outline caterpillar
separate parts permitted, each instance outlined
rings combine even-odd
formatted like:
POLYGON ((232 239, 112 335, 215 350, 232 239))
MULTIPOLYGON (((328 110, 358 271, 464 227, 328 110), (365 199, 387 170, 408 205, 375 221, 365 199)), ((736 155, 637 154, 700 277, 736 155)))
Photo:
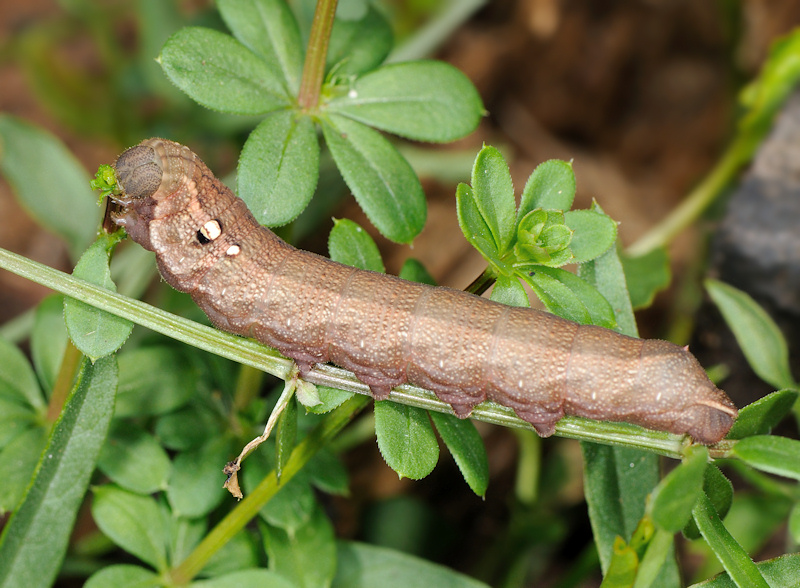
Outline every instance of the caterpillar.
POLYGON ((159 272, 172 287, 189 294, 219 329, 254 338, 293 359, 303 375, 316 363, 331 362, 355 373, 377 399, 386 399, 392 388, 406 381, 431 390, 462 419, 487 398, 512 409, 542 436, 552 435, 557 421, 567 414, 601 420, 624 421, 657 430, 689 435, 700 444, 720 442, 732 425, 738 412, 731 400, 709 380, 696 358, 683 348, 665 341, 634 339, 600 327, 579 325, 542 311, 507 306, 457 290, 414 283, 391 276, 349 267, 292 247, 257 222, 243 201, 221 183, 189 148, 156 137, 124 151, 114 163, 120 195, 111 196, 118 208, 111 217, 135 242, 156 253, 159 272))

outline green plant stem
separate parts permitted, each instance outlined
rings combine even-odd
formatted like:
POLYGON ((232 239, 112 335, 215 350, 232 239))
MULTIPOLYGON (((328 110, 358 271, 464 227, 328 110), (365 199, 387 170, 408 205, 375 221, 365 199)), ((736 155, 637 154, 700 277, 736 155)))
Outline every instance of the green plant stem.
POLYGON ((250 366, 243 365, 239 373, 234 394, 233 408, 236 413, 248 407, 257 396, 262 382, 264 372, 250 366))
POLYGON ((464 291, 480 296, 490 288, 496 281, 497 277, 491 267, 487 267, 482 274, 475 279, 464 291))
MULTIPOLYGON (((245 365, 249 365, 285 380, 290 377, 294 362, 281 356, 278 352, 257 342, 179 317, 144 303, 118 294, 0 248, 0 267, 69 296, 177 340, 245 365)), ((560 420, 556 426, 556 435, 587 441, 637 448, 680 460, 687 437, 662 432, 646 430, 631 424, 595 421, 579 417, 568 416, 560 420)), ((369 387, 358 380, 353 373, 330 365, 318 364, 303 378, 308 382, 369 396, 369 387)), ((388 399, 395 402, 450 414, 453 410, 432 392, 410 384, 405 384, 395 388, 388 399)), ((474 408, 470 418, 503 426, 531 429, 531 425, 516 416, 512 409, 487 401, 474 408)), ((709 449, 712 457, 728 457, 732 442, 724 441, 709 449)))
POLYGON ((709 207, 731 181, 744 163, 750 160, 752 152, 748 150, 744 141, 735 141, 726 151, 717 164, 696 188, 688 195, 686 199, 657 225, 627 249, 627 253, 632 256, 641 256, 669 243, 677 235, 697 220, 704 210, 709 207))
POLYGON ((322 448, 343 428, 351 421, 354 416, 368 404, 369 399, 362 396, 354 396, 332 412, 302 441, 296 446, 282 471, 281 480, 279 485, 274 470, 224 518, 220 521, 186 559, 171 572, 171 580, 177 585, 187 584, 200 572, 214 554, 229 541, 254 518, 265 503, 270 499, 322 448))
POLYGON ((55 382, 48 406, 47 417, 47 422, 52 425, 58 418, 63 408, 70 391, 77 372, 80 367, 82 356, 81 352, 75 347, 71 340, 68 340, 57 377, 55 382))
POLYGON ((333 25, 338 0, 318 0, 316 7, 311 29, 298 99, 300 107, 306 111, 313 111, 318 107, 322 84, 324 77, 328 46, 333 25))

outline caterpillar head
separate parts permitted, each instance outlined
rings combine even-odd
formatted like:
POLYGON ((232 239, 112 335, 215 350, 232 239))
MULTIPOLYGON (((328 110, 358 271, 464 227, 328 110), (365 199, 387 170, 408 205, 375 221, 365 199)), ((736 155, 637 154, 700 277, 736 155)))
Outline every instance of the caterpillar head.
POLYGON ((161 184, 163 174, 162 159, 151 145, 141 144, 125 150, 118 158, 114 166, 116 171, 117 181, 122 190, 123 196, 120 200, 123 204, 127 204, 135 200, 152 196, 158 189, 161 184))
POLYGON ((655 410, 650 414, 658 428, 678 433, 686 432, 695 440, 704 444, 712 444, 722 440, 730 429, 738 415, 736 407, 725 394, 711 382, 695 357, 684 348, 664 341, 646 340, 642 355, 644 378, 651 385, 650 389, 660 392, 656 398, 661 401, 661 410, 655 410))

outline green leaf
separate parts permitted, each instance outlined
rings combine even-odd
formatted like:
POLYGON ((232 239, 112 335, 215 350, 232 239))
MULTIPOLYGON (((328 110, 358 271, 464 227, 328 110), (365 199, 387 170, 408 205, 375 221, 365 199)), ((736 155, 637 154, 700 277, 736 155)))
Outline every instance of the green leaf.
POLYGON ((85 584, 83 588, 106 588, 110 586, 117 588, 159 588, 163 586, 160 576, 149 569, 143 568, 139 566, 127 564, 118 564, 103 568, 92 575, 85 584))
POLYGON ((157 421, 155 431, 156 436, 165 447, 172 450, 179 451, 200 447, 209 438, 218 436, 222 430, 222 425, 217 415, 212 409, 196 401, 186 406, 160 416, 157 421))
POLYGON ((800 543, 800 503, 796 503, 793 507, 788 520, 788 529, 791 539, 795 544, 800 543))
POLYGON ((397 404, 387 401, 375 402, 375 427, 379 449, 386 463, 402 478, 421 479, 427 476, 434 468, 438 460, 439 450, 435 435, 427 412, 418 408, 397 404))
POLYGON ((45 390, 52 390, 56 381, 68 340, 64 319, 63 303, 64 297, 60 295, 50 295, 37 306, 30 344, 33 363, 40 381, 45 390))
POLYGON ((404 263, 398 275, 401 278, 410 281, 435 286, 436 282, 421 262, 413 258, 407 258, 404 263))
POLYGON ((108 484, 94 489, 94 499, 92 503, 92 515, 100 530, 115 543, 126 551, 152 566, 160 572, 166 571, 167 566, 165 521, 156 502, 152 497, 139 495, 108 484))
POLYGON ((354 393, 328 387, 317 385, 317 391, 321 404, 309 407, 305 407, 307 412, 314 414, 326 414, 339 406, 355 394, 354 393))
POLYGON ((217 577, 248 569, 258 567, 260 555, 263 551, 251 533, 246 530, 235 534, 231 540, 217 550, 211 557, 200 574, 204 576, 217 577))
POLYGON ((605 298, 591 285, 576 275, 559 268, 552 268, 544 266, 536 266, 536 271, 523 275, 535 292, 549 310, 555 314, 582 324, 592 324, 609 328, 614 328, 616 323, 613 309, 605 298))
POLYGON ((481 253, 488 262, 495 267, 502 267, 503 263, 500 259, 500 255, 490 229, 478 206, 473 189, 464 183, 458 185, 456 194, 458 221, 464 235, 468 242, 481 253))
POLYGON ((47 448, 42 454, 32 485, 28 487, 23 503, 6 524, 0 539, 0 586, 48 587, 55 579, 65 554, 78 511, 82 503, 101 447, 104 442, 113 410, 117 373, 115 358, 104 358, 91 365, 88 360, 83 360, 75 385, 68 397, 64 408, 51 433, 47 448))
POLYGON ((634 309, 646 308, 650 306, 656 293, 666 288, 671 280, 671 274, 667 252, 663 247, 659 247, 641 256, 632 257, 623 253, 621 259, 627 285, 630 295, 631 303, 634 309))
POLYGON ((525 307, 530 307, 530 301, 524 288, 518 279, 512 276, 512 277, 500 275, 497 279, 492 289, 491 300, 504 304, 512 306, 525 307))
POLYGON ((515 235, 515 208, 514 189, 508 165, 502 155, 496 148, 489 146, 484 146, 476 158, 471 177, 472 196, 483 221, 488 228, 496 249, 501 256, 509 248, 515 235))
POLYGON ((779 390, 764 397, 746 406, 740 410, 736 421, 726 438, 731 439, 741 439, 757 435, 767 435, 786 416, 790 413, 798 397, 798 390, 779 390))
MULTIPOLYGON (((168 534, 168 553, 170 563, 173 566, 186 559, 207 533, 208 529, 208 521, 202 518, 193 519, 179 516, 173 516, 166 504, 160 501, 159 505, 163 517, 167 520, 168 534)), ((242 534, 238 534, 234 537, 238 537, 242 534)))
POLYGON ((488 585, 440 565, 394 550, 353 542, 340 541, 337 545, 337 555, 338 565, 332 588, 372 587, 391 588, 406 588, 410 586, 429 586, 439 588, 488 588, 488 585))
POLYGON ((198 385, 196 372, 181 351, 169 347, 155 346, 134 349, 120 355, 119 361, 120 371, 119 391, 115 411, 116 418, 168 413, 186 404, 192 396, 196 394, 198 385))
POLYGON ((617 237, 617 225, 615 221, 605 214, 594 208, 590 210, 582 210, 566 211, 565 216, 566 225, 574 231, 569 246, 572 252, 573 258, 572 263, 583 263, 594 259, 602 255, 615 245, 617 237))
MULTIPOLYGON (((274 527, 282 529, 291 535, 308 522, 312 515, 316 506, 316 502, 313 490, 307 480, 307 476, 296 476, 284 484, 272 500, 262 507, 259 513, 262 519, 274 527)), ((259 480, 252 480, 248 478, 249 482, 248 487, 253 488, 259 480)))
POLYGON ((311 483, 317 488, 329 494, 346 495, 349 493, 349 477, 346 469, 340 459, 331 451, 323 449, 310 461, 306 468, 311 483))
MULTIPOLYGON (((659 462, 657 456, 635 449, 606 446, 585 442, 581 444, 584 456, 585 493, 596 544, 603 570, 607 570, 610 563, 615 537, 632 537, 644 514, 646 498, 659 481, 659 462)), ((677 567, 672 559, 661 568, 661 575, 666 579, 674 577, 673 585, 677 584, 677 567)))
POLYGON ((297 585, 292 583, 281 575, 265 569, 252 569, 244 570, 234 571, 224 575, 215 577, 211 579, 196 581, 189 584, 189 588, 296 588, 297 585))
MULTIPOLYGON (((4 448, 26 431, 34 427, 41 427, 44 432, 45 427, 41 422, 43 415, 37 415, 30 406, 20 404, 12 399, 6 398, 0 392, 0 449, 4 448)), ((7 503, 0 499, 0 512, 9 507, 7 503)), ((17 454, 12 452, 8 455, 10 459, 15 460, 17 454)), ((35 462, 38 457, 38 453, 31 461, 35 462)), ((5 488, 0 487, 0 496, 5 488)), ((4 462, 7 468, 9 462, 4 462)), ((0 457, 0 463, 4 459, 0 457)), ((43 441, 41 447, 45 446, 43 441)), ((19 463, 13 464, 19 466, 19 463)))
POLYGON ((266 117, 248 137, 240 156, 237 181, 238 196, 244 200, 260 224, 270 226, 283 225, 295 219, 307 206, 315 192, 319 170, 319 147, 314 126, 310 118, 296 115, 293 111, 286 110, 273 113, 266 117))
POLYGON ((322 130, 331 154, 345 181, 361 207, 378 230, 390 240, 400 243, 410 242, 421 230, 425 223, 426 213, 425 197, 418 179, 407 162, 391 144, 378 133, 366 126, 332 114, 322 121, 322 130))
POLYGON ((95 237, 101 212, 89 187, 89 176, 77 160, 60 141, 50 134, 19 119, 6 115, 0 115, 0 169, 24 208, 42 225, 65 240, 68 244, 71 258, 76 260, 95 237))
MULTIPOLYGON (((72 298, 64 298, 64 314, 68 333, 75 346, 84 354, 94 361, 118 350, 131 334, 133 327, 133 323, 72 298)), ((74 276, 116 292, 116 286, 111 278, 109 265, 111 252, 118 238, 101 232, 94 244, 84 253, 73 271, 74 276)))
POLYGON ((359 20, 343 20, 338 13, 334 23, 328 47, 327 60, 327 69, 337 77, 343 77, 353 75, 358 75, 376 68, 383 62, 393 47, 393 35, 391 27, 384 17, 372 6, 368 4, 366 13, 359 20))
POLYGON ((796 86, 800 75, 800 60, 797 55, 800 50, 800 36, 795 31, 780 38, 772 44, 768 57, 758 77, 747 86, 740 94, 741 103, 749 110, 739 121, 740 133, 750 135, 749 139, 755 145, 760 144, 763 137, 770 129, 773 117, 796 86))
POLYGON ((321 508, 317 506, 306 523, 291 533, 279 528, 266 525, 262 523, 261 528, 264 533, 265 544, 271 570, 290 580, 294 586, 324 586, 329 585, 334 576, 336 568, 336 548, 333 527, 321 508))
POLYGON ((645 552, 641 559, 634 588, 653 586, 671 587, 679 585, 677 569, 674 557, 674 534, 657 527, 648 544, 645 552))
POLYGON ((572 207, 576 189, 576 182, 571 163, 558 160, 548 160, 539 165, 530 176, 522 193, 520 204, 516 218, 521 219, 536 208, 567 211, 572 207))
MULTIPOLYGON (((41 457, 42 452, 47 444, 47 429, 43 426, 28 426, 23 429, 15 430, 16 435, 11 437, 0 453, 0 471, 14 473, 6 477, 0 487, 0 513, 12 512, 19 504, 23 497, 41 457)), ((15 429, 14 423, 4 420, 0 424, 5 428, 15 429)))
POLYGON ((279 0, 218 0, 216 4, 225 23, 234 35, 243 45, 262 58, 265 63, 273 67, 282 78, 290 94, 296 95, 299 89, 303 63, 303 49, 298 24, 286 2, 279 0))
MULTIPOLYGON (((725 518, 731 506, 733 498, 733 487, 731 483, 718 468, 712 464, 708 464, 704 473, 703 490, 710 499, 716 511, 721 519, 725 518)), ((689 539, 697 539, 701 537, 700 532, 692 518, 683 530, 683 534, 689 539)))
POLYGON ((154 437, 135 424, 118 420, 112 425, 108 440, 101 451, 98 461, 98 466, 103 473, 123 488, 141 494, 149 494, 166 488, 171 467, 171 463, 167 454, 154 437))
POLYGON ((711 297, 722 313, 751 367, 760 378, 778 388, 797 388, 789 367, 786 341, 775 323, 763 309, 747 294, 731 286, 715 280, 706 280, 705 285, 711 297))
POLYGON ((800 480, 800 441, 777 436, 756 436, 743 439, 737 442, 731 452, 749 465, 755 468, 769 473, 800 480))
POLYGON ((433 411, 429 413, 441 438, 451 453, 467 483, 478 496, 484 497, 488 485, 489 477, 488 460, 483 440, 472 422, 468 420, 462 420, 450 415, 433 411))
POLYGON ((385 268, 379 251, 374 241, 365 230, 356 223, 348 219, 334 219, 334 226, 329 234, 328 245, 330 258, 335 261, 350 266, 362 269, 385 273, 385 268))
POLYGON ((705 470, 708 459, 708 449, 703 446, 691 446, 686 451, 686 456, 683 462, 666 476, 654 489, 649 506, 653 521, 661 528, 671 533, 675 533, 683 528, 691 518, 693 509, 702 490, 705 470))
POLYGON ((34 373, 28 361, 24 355, 16 346, 0 337, 0 398, 12 400, 23 405, 29 406, 39 412, 44 412, 46 405, 34 373))
MULTIPOLYGON (((800 575, 800 554, 794 553, 757 563, 756 568, 768 582, 771 588, 797 588, 797 579, 800 575)), ((732 581, 727 573, 722 573, 714 578, 697 584, 693 584, 690 588, 736 588, 737 584, 732 581)))
POLYGON ((732 577, 738 586, 745 586, 755 588, 768 588, 768 585, 746 552, 730 534, 722 523, 711 502, 706 495, 702 494, 693 511, 694 520, 701 533, 721 564, 732 577))
POLYGON ((603 297, 612 306, 616 325, 616 330, 623 334, 634 337, 638 337, 638 331, 626 284, 625 276, 616 247, 612 247, 600 257, 587 263, 580 265, 578 269, 578 275, 587 282, 596 288, 603 297))
POLYGON ((333 99, 327 105, 328 112, 343 115, 365 124, 400 136, 419 141, 449 142, 463 137, 475 130, 485 112, 479 94, 469 79, 455 67, 441 61, 415 61, 388 65, 375 70, 357 79, 347 93, 333 99))
POLYGON ((192 99, 210 109, 237 114, 266 114, 272 111, 286 108, 292 103, 284 82, 274 68, 239 42, 224 33, 201 27, 184 27, 170 37, 164 45, 158 60, 168 78, 192 99))
MULTIPOLYGON (((310 519, 315 508, 316 502, 313 490, 308 482, 308 475, 304 470, 289 480, 284 481, 277 493, 259 510, 260 517, 272 526, 283 529, 291 535, 310 519)), ((243 470, 243 485, 247 493, 251 493, 263 479, 268 475, 274 467, 274 452, 263 450, 254 453, 248 457, 247 465, 243 470)))
POLYGON ((614 542, 613 547, 613 551, 609 566, 601 584, 599 588, 615 588, 632 587, 636 578, 639 561, 636 552, 629 546, 625 542, 621 537, 617 537, 614 542))
POLYGON ((223 481, 222 468, 231 458, 232 448, 231 441, 226 437, 212 438, 199 449, 182 452, 174 459, 172 472, 167 490, 167 497, 175 515, 190 517, 204 516, 220 503, 226 494, 222 486, 223 481))

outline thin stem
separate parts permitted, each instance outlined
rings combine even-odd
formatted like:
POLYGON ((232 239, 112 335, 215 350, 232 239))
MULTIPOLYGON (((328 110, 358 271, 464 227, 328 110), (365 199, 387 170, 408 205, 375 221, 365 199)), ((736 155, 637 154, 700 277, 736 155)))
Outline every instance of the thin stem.
POLYGON ((490 288, 495 282, 497 277, 491 268, 492 267, 487 267, 482 274, 475 279, 464 291, 480 296, 490 288))
POLYGON ((71 340, 68 340, 57 377, 54 385, 52 394, 49 402, 47 416, 47 422, 53 424, 58 418, 63 408, 67 398, 72 388, 72 385, 79 367, 82 356, 81 352, 75 347, 71 340))
POLYGON ((351 421, 354 416, 368 404, 369 399, 361 396, 355 396, 329 414, 307 437, 296 446, 282 471, 281 480, 279 485, 274 470, 224 518, 220 521, 186 559, 170 573, 171 580, 177 585, 184 585, 191 581, 217 552, 254 518, 266 502, 284 485, 322 448, 343 428, 351 421))
POLYGON ((689 194, 685 200, 644 236, 627 249, 627 253, 632 256, 641 256, 669 243, 672 239, 697 220, 702 213, 719 197, 743 164, 750 159, 750 154, 743 153, 744 148, 741 141, 737 141, 728 148, 717 164, 698 186, 689 194))
POLYGON ((337 5, 337 0, 318 0, 311 29, 298 99, 299 106, 306 111, 312 111, 316 109, 319 103, 322 84, 324 77, 328 46, 337 5))
POLYGON ((251 404, 253 400, 257 397, 263 380, 264 372, 251 366, 243 365, 239 372, 234 393, 233 412, 238 413, 251 404))

